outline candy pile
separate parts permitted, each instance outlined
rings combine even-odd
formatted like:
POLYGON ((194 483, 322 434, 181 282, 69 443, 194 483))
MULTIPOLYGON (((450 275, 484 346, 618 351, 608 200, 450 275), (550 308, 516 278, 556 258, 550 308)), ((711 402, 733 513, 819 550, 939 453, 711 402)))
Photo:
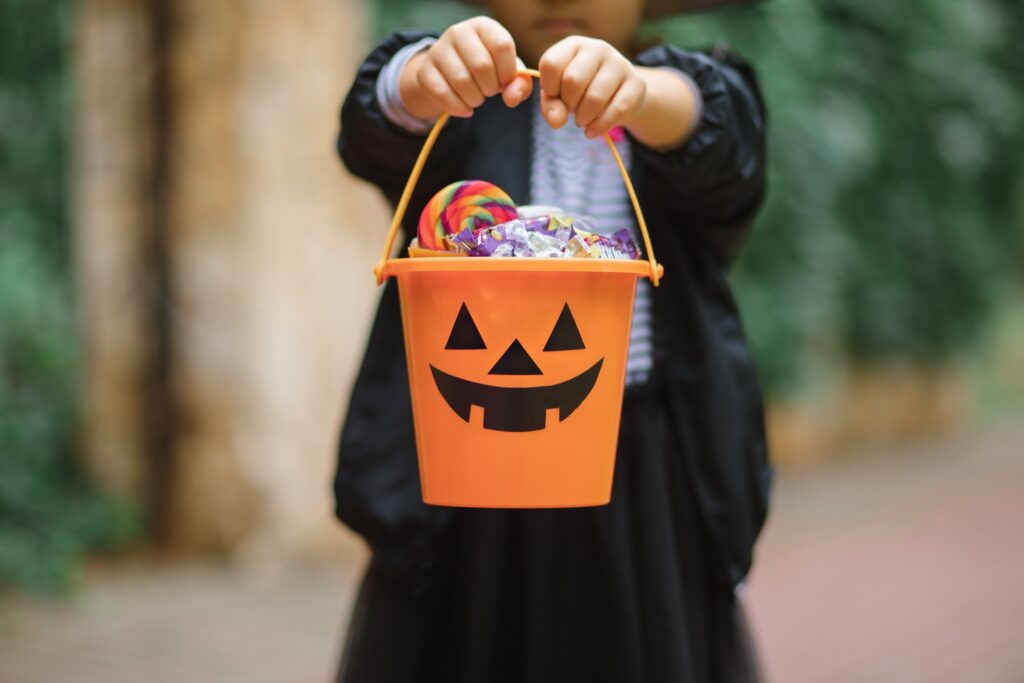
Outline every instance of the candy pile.
POLYGON ((640 259, 639 249, 629 229, 622 229, 610 236, 597 234, 587 219, 567 217, 552 207, 521 207, 519 214, 508 195, 493 185, 482 181, 460 181, 445 188, 434 197, 424 210, 419 223, 419 249, 414 250, 416 255, 430 254, 429 250, 476 257, 531 257, 640 259))
POLYGON ((449 239, 455 251, 470 256, 594 258, 619 259, 639 259, 639 251, 628 229, 623 229, 610 236, 596 234, 585 219, 573 218, 556 215, 510 221, 493 227, 462 231, 449 239))

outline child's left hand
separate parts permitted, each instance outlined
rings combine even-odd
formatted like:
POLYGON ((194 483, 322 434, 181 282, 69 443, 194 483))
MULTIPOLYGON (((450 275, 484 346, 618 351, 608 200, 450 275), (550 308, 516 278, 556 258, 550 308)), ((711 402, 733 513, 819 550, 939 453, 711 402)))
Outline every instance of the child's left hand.
POLYGON ((565 125, 570 114, 574 115, 577 126, 584 128, 586 136, 592 138, 605 134, 616 126, 628 123, 642 106, 647 93, 647 83, 630 61, 607 42, 582 36, 570 36, 558 42, 544 53, 539 62, 542 113, 550 125, 556 129, 565 125))

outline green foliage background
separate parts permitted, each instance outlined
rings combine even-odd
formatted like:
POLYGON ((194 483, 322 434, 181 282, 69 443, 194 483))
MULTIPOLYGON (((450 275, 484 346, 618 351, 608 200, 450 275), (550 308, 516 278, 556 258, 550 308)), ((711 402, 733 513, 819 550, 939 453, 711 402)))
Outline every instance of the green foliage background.
MULTIPOLYGON (((646 32, 687 48, 731 44, 757 67, 770 115, 770 187, 767 202, 734 276, 748 332, 764 379, 774 393, 793 391, 831 366, 907 362, 927 366, 945 363, 972 349, 984 330, 994 302, 1010 287, 1015 267, 1019 271, 1024 219, 1024 107, 1024 4, 1016 0, 765 0, 754 7, 677 17, 646 27, 646 32)), ((387 0, 380 4, 379 33, 410 25, 438 29, 474 11, 458 4, 387 0)))
POLYGON ((67 51, 71 27, 71 3, 67 0, 1 0, 0 5, 0 586, 15 584, 41 591, 59 590, 70 585, 80 558, 87 549, 108 547, 134 534, 136 516, 126 504, 101 497, 88 485, 74 459, 75 395, 79 357, 78 333, 72 293, 68 207, 68 135, 72 96, 67 51))

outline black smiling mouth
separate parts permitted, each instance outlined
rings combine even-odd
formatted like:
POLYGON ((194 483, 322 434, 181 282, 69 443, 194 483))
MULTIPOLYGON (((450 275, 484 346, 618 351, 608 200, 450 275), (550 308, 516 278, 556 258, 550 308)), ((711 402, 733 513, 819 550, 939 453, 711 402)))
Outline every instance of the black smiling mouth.
POLYGON ((559 422, 569 417, 587 397, 595 384, 603 363, 601 358, 590 368, 577 376, 558 384, 538 387, 499 387, 474 382, 456 377, 430 366, 437 387, 442 396, 455 413, 465 421, 469 422, 471 405, 481 406, 484 411, 483 425, 485 429, 510 432, 524 432, 542 430, 546 425, 546 410, 559 409, 559 422))

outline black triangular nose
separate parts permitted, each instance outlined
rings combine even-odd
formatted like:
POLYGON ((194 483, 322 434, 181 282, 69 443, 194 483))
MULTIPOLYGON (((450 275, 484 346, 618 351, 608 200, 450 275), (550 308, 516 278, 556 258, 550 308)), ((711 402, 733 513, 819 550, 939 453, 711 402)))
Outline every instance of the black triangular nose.
POLYGON ((518 340, 514 340, 488 373, 492 375, 542 375, 541 371, 518 340))

